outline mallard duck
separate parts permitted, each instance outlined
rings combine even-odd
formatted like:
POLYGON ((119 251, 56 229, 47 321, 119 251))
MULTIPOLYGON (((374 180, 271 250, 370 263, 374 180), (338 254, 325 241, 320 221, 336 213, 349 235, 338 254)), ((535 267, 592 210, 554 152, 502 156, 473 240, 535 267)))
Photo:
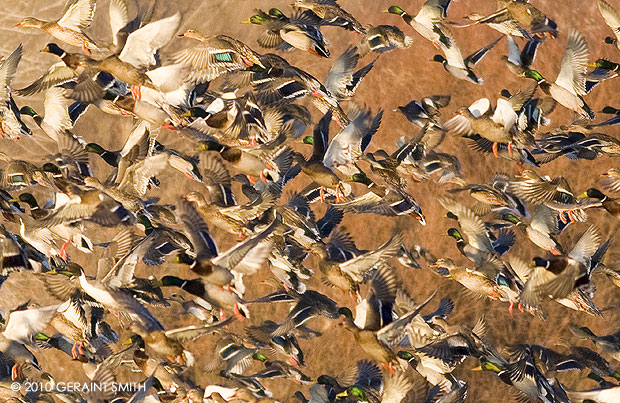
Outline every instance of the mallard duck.
POLYGON ((544 259, 537 257, 532 261, 533 270, 526 283, 520 298, 522 304, 529 307, 535 307, 542 298, 546 296, 553 298, 563 298, 567 296, 576 288, 587 285, 590 280, 592 258, 598 250, 601 240, 601 236, 596 226, 590 226, 582 235, 571 251, 567 256, 555 256, 549 259, 544 259))
POLYGON ((459 247, 469 259, 477 263, 484 261, 488 254, 505 254, 514 242, 514 235, 507 231, 500 228, 497 236, 492 232, 492 228, 487 228, 487 224, 483 222, 481 216, 473 210, 454 200, 446 197, 441 197, 438 202, 448 211, 447 217, 458 220, 461 231, 454 228, 448 230, 448 235, 454 238, 461 244, 459 247), (460 232, 462 232, 468 237, 469 247, 467 247, 460 232), (470 241, 469 238, 476 238, 470 241))
POLYGON ((411 396, 411 392, 415 391, 413 396, 421 398, 425 391, 424 383, 420 382, 414 383, 407 374, 406 372, 400 371, 385 377, 380 394, 375 389, 369 392, 368 389, 361 386, 351 386, 335 396, 340 397, 346 397, 348 402, 392 402, 399 403, 407 401, 411 396), (372 395, 376 392, 376 396, 372 395))
POLYGON ((445 128, 461 136, 469 136, 477 134, 493 143, 492 149, 495 156, 498 157, 498 144, 501 143, 507 144, 509 153, 512 153, 512 145, 517 139, 518 130, 516 125, 517 121, 517 116, 511 105, 507 100, 500 98, 497 101, 497 105, 492 116, 487 116, 490 111, 490 103, 488 99, 483 98, 473 103, 470 107, 463 107, 458 110, 455 117, 444 123, 445 128))
POLYGON ((325 154, 329 137, 329 124, 331 121, 331 112, 328 112, 319 122, 315 128, 312 138, 307 140, 313 145, 313 154, 307 161, 300 154, 296 154, 296 159, 300 165, 302 172, 309 176, 315 183, 321 187, 321 199, 324 200, 324 195, 325 189, 330 189, 335 191, 337 201, 342 201, 342 196, 346 197, 351 193, 351 189, 350 185, 346 184, 336 175, 332 169, 324 165, 325 154))
POLYGON ((346 329, 352 332, 356 342, 362 350, 372 357, 372 359, 384 366, 393 376, 395 373, 394 366, 399 366, 398 356, 391 348, 392 345, 399 342, 403 337, 404 328, 424 308, 433 297, 434 293, 423 302, 414 310, 402 316, 396 320, 382 327, 378 331, 360 328, 355 324, 352 313, 348 308, 340 308, 339 312, 343 317, 343 323, 346 329))
POLYGON ((270 337, 284 336, 289 334, 309 320, 317 316, 321 315, 333 320, 339 318, 338 305, 333 300, 323 294, 313 290, 307 290, 302 294, 297 293, 294 289, 285 290, 281 289, 273 293, 255 300, 251 303, 280 302, 296 302, 295 306, 291 309, 284 320, 273 328, 269 326, 263 326, 262 331, 268 331, 270 337))
POLYGON ((411 122, 423 128, 428 124, 428 127, 436 127, 441 130, 443 128, 436 119, 441 115, 440 110, 448 105, 450 101, 450 95, 434 95, 432 96, 423 98, 419 101, 413 100, 406 105, 397 107, 396 111, 400 112, 411 122))
POLYGON ((573 401, 580 402, 589 402, 589 401, 601 403, 607 403, 613 402, 620 398, 620 386, 609 386, 611 387, 579 391, 567 391, 567 396, 573 401))
POLYGON ((392 306, 395 304, 398 287, 398 280, 394 268, 386 263, 378 268, 371 280, 370 288, 366 297, 357 304, 355 310, 355 323, 359 328, 371 330, 378 330, 388 323, 392 321, 391 315, 385 312, 392 312, 392 306))
POLYGON ((440 42, 440 48, 443 52, 445 56, 435 55, 432 60, 443 64, 444 69, 458 79, 468 81, 477 84, 482 84, 483 82, 482 78, 477 77, 472 69, 502 38, 501 36, 486 46, 476 51, 463 59, 461 52, 453 37, 448 37, 450 40, 451 46, 447 46, 440 42))
POLYGON ((525 44, 522 50, 520 50, 518 45, 512 36, 507 36, 508 50, 508 56, 501 56, 509 70, 519 77, 523 77, 534 61, 536 55, 536 51, 540 43, 538 40, 532 39, 525 44))
POLYGON ((458 266, 449 258, 441 258, 429 266, 436 270, 446 271, 449 277, 458 282, 470 291, 477 295, 482 295, 494 299, 500 299, 501 296, 498 290, 497 284, 493 278, 483 271, 494 271, 497 275, 497 266, 493 264, 493 261, 489 261, 475 269, 471 269, 458 266), (479 267, 483 270, 478 270, 479 267))
POLYGON ((91 79, 97 76, 97 72, 105 72, 130 85, 132 94, 135 98, 140 99, 140 86, 154 87, 153 82, 144 70, 155 63, 154 55, 158 49, 170 41, 180 23, 180 14, 178 13, 172 16, 155 21, 131 33, 128 37, 124 47, 119 53, 100 60, 96 60, 84 55, 68 53, 55 44, 50 43, 42 50, 51 53, 61 58, 64 63, 69 69, 55 70, 49 72, 30 87, 35 86, 31 91, 39 91, 78 77, 78 82, 82 85, 74 87, 72 95, 83 102, 91 102, 104 96, 104 90, 97 79, 91 79))
MULTIPOLYGON (((64 84, 71 85, 73 88, 66 90, 67 95, 85 102, 92 102, 103 96, 104 92, 100 82, 104 80, 92 66, 88 66, 89 58, 85 55, 77 53, 68 53, 54 43, 49 43, 40 51, 56 55, 61 58, 60 62, 53 65, 42 76, 26 87, 16 90, 17 94, 23 96, 29 96, 49 89, 55 86, 64 84)), ((106 75, 105 80, 109 78, 106 75)))
POLYGON ((214 351, 214 358, 209 362, 205 368, 206 372, 213 372, 223 367, 224 373, 243 373, 251 365, 253 360, 257 360, 265 362, 268 358, 258 351, 259 348, 251 344, 251 342, 241 335, 234 333, 222 332, 220 340, 216 343, 214 351))
POLYGON ((390 51, 396 48, 404 49, 413 46, 413 39, 402 32, 398 27, 390 25, 381 25, 375 26, 368 24, 366 32, 360 43, 359 49, 361 58, 371 52, 376 52, 381 53, 390 51))
POLYGON ((610 214, 620 219, 620 203, 618 203, 617 199, 611 198, 605 195, 599 190, 595 188, 589 188, 588 190, 579 196, 579 198, 583 198, 587 197, 593 200, 598 200, 602 208, 604 209, 610 214))
POLYGON ((74 0, 68 2, 61 18, 54 21, 46 21, 31 17, 23 18, 15 27, 27 27, 37 28, 51 35, 57 39, 67 44, 81 48, 85 54, 90 55, 92 50, 99 50, 94 41, 87 36, 84 32, 92 23, 95 11, 96 0, 74 0))
POLYGON ((208 282, 221 286, 229 284, 234 277, 235 288, 243 294, 242 276, 253 274, 263 266, 273 245, 272 241, 269 239, 272 233, 280 223, 279 219, 274 219, 272 223, 262 230, 223 253, 218 253, 217 247, 209 234, 206 224, 201 218, 198 212, 188 200, 182 198, 178 204, 178 211, 179 219, 184 226, 195 248, 195 257, 190 268, 208 282))
POLYGON ((295 0, 293 6, 304 9, 311 10, 313 14, 314 14, 321 19, 321 25, 330 25, 339 26, 349 30, 355 31, 361 34, 365 34, 365 30, 361 24, 349 13, 337 4, 336 1, 299 0, 295 0))
MULTIPOLYGON (((123 311, 137 324, 147 331, 163 330, 163 326, 132 294, 129 289, 115 286, 117 284, 123 284, 122 282, 112 281, 116 277, 112 275, 97 279, 88 278, 81 267, 76 265, 76 270, 79 274, 79 285, 84 292, 108 309, 115 311, 123 311)), ((113 269, 110 273, 115 273, 113 269)))
POLYGON ((124 171, 119 171, 113 183, 102 183, 97 177, 88 177, 84 178, 84 183, 88 186, 99 190, 120 203, 128 210, 137 215, 144 209, 149 207, 140 199, 146 194, 149 187, 151 177, 159 174, 169 168, 173 168, 190 178, 198 180, 193 163, 177 155, 161 152, 136 161, 130 161, 131 157, 127 157, 127 164, 123 165, 124 171))
POLYGON ((339 101, 347 100, 352 98, 361 81, 369 72, 373 67, 375 62, 374 60, 365 66, 354 72, 360 56, 356 47, 349 46, 335 61, 329 71, 325 80, 325 86, 331 95, 339 101))
POLYGON ((452 42, 452 36, 449 32, 448 28, 443 22, 447 15, 451 0, 427 0, 422 6, 414 18, 399 6, 390 6, 387 10, 388 13, 398 15, 409 25, 425 38, 432 42, 435 47, 439 48, 439 44, 442 43, 449 48, 456 43, 452 42))
POLYGON ((298 13, 289 18, 284 15, 278 8, 273 8, 267 13, 259 9, 255 10, 256 14, 252 16, 247 20, 241 22, 245 24, 251 23, 252 24, 265 26, 267 29, 258 39, 259 45, 266 48, 277 48, 286 49, 291 47, 305 51, 317 56, 329 58, 331 54, 327 48, 328 42, 323 36, 318 25, 306 14, 298 13))
POLYGON ((597 349, 609 355, 617 361, 620 356, 620 332, 615 333, 603 336, 598 336, 591 331, 588 327, 579 327, 570 323, 567 328, 576 336, 593 342, 597 349))
POLYGON ((517 0, 502 0, 497 2, 500 8, 497 12, 491 15, 503 15, 508 14, 522 26, 529 28, 530 32, 540 37, 546 35, 552 37, 557 37, 558 33, 557 24, 534 6, 529 1, 517 0))
POLYGON ((598 7, 599 11, 605 22, 612 30, 614 32, 615 38, 609 36, 605 38, 605 43, 614 45, 620 49, 620 18, 617 12, 607 1, 603 0, 598 0, 598 7))
POLYGON ((410 215, 416 219, 422 226, 426 225, 426 221, 421 208, 414 198, 404 191, 400 186, 396 186, 386 183, 387 186, 378 185, 374 182, 364 173, 359 173, 352 176, 351 180, 366 185, 370 191, 363 195, 342 203, 332 203, 333 207, 361 214, 368 213, 377 214, 387 216, 395 216, 410 215))
POLYGON ((278 360, 269 360, 264 354, 255 355, 255 359, 264 363, 265 367, 266 368, 249 376, 260 379, 273 379, 280 378, 289 379, 297 383, 306 385, 311 383, 312 379, 305 374, 299 369, 292 365, 278 360))
POLYGON ((228 290, 203 280, 199 278, 187 280, 174 276, 163 276, 159 282, 162 287, 176 286, 191 294, 204 300, 210 304, 220 308, 220 318, 223 319, 223 314, 224 310, 233 312, 235 316, 241 321, 245 320, 249 314, 242 298, 237 295, 232 287, 228 290))
MULTIPOLYGON (((586 65, 594 69, 586 74, 586 82, 585 86, 587 94, 592 91, 592 89, 604 81, 610 79, 617 77, 620 70, 620 64, 611 61, 603 58, 600 58, 593 62, 586 65)), ((598 127, 617 123, 617 119, 611 118, 611 119, 594 125, 591 127, 598 127)), ((615 108, 607 107, 600 111, 603 113, 617 114, 615 108)))
POLYGON ((15 140, 19 139, 21 135, 32 135, 31 131, 22 121, 20 115, 21 114, 11 95, 10 89, 11 83, 15 75, 20 60, 22 55, 22 45, 20 44, 0 65, 0 138, 8 137, 10 139, 15 140))
POLYGON ((414 18, 398 6, 390 6, 387 11, 389 13, 399 15, 406 23, 412 27, 422 36, 426 39, 432 42, 435 47, 439 48, 441 42, 448 48, 456 44, 452 40, 453 38, 447 26, 443 22, 447 15, 448 8, 452 0, 427 0, 414 18))
POLYGON ((305 366, 304 354, 299 345, 294 332, 305 327, 302 325, 291 332, 278 336, 272 336, 272 333, 279 329, 279 324, 270 320, 267 320, 258 325, 253 325, 246 328, 246 333, 251 342, 255 345, 270 348, 274 351, 286 357, 291 364, 299 366, 305 366))
POLYGON ((70 351, 72 358, 77 359, 86 353, 83 348, 84 344, 88 345, 91 339, 91 330, 94 326, 90 321, 88 317, 81 301, 73 298, 59 308, 49 324, 57 330, 61 334, 73 341, 73 345, 70 351))
POLYGON ((262 62, 259 55, 246 45, 240 41, 226 35, 206 36, 194 30, 188 30, 179 36, 199 40, 201 42, 198 46, 181 51, 174 56, 174 62, 185 66, 189 69, 188 78, 196 83, 210 81, 222 74, 231 71, 248 68, 254 66, 261 69, 267 68, 262 62))
POLYGON ((83 189, 72 184, 64 184, 60 190, 63 192, 55 195, 57 207, 49 210, 45 216, 38 219, 37 222, 39 226, 50 227, 66 223, 75 223, 79 221, 86 220, 94 222, 101 226, 108 227, 120 225, 132 225, 136 222, 135 217, 118 202, 98 190, 90 189, 83 189))
POLYGON ((614 192, 618 192, 620 189, 620 169, 616 168, 609 168, 605 173, 601 174, 601 183, 605 189, 614 192))
POLYGON ((484 24, 493 29, 505 35, 509 36, 525 38, 531 38, 528 32, 508 13, 502 14, 492 14, 489 16, 485 16, 476 12, 472 12, 465 17, 473 22, 463 24, 451 22, 448 23, 454 27, 461 28, 468 27, 479 24, 484 24))
POLYGON ((181 343, 187 341, 196 339, 204 335, 218 331, 232 322, 235 317, 231 317, 213 324, 208 324, 194 325, 168 330, 151 330, 145 329, 140 326, 132 326, 132 330, 137 333, 132 336, 131 341, 135 342, 141 338, 146 350, 146 354, 154 353, 157 355, 165 357, 172 362, 176 362, 187 367, 193 366, 195 360, 192 353, 185 348, 181 343))
MULTIPOLYGON (((266 54, 261 57, 261 61, 269 67, 263 72, 249 73, 249 83, 254 85, 257 92, 257 99, 264 105, 274 106, 282 110, 291 107, 287 101, 311 95, 312 104, 324 114, 332 110, 332 117, 342 128, 350 123, 348 116, 342 109, 339 102, 321 82, 313 76, 305 71, 289 64, 287 60, 274 54, 266 54)), ((304 110, 302 114, 296 112, 292 115, 308 124, 308 120, 303 117, 306 113, 304 110)), ((235 83, 234 88, 246 85, 245 77, 241 76, 244 84, 235 83)))
POLYGON ((41 369, 35 356, 28 350, 27 345, 33 346, 36 339, 36 335, 44 330, 57 312, 59 308, 64 307, 67 303, 60 305, 55 305, 38 308, 34 308, 26 309, 26 306, 19 307, 22 309, 13 311, 9 314, 4 329, 0 334, 0 352, 14 363, 11 369, 11 379, 14 380, 23 378, 22 368, 26 363, 40 371, 41 369))
POLYGON ((373 117, 370 110, 357 107, 353 107, 349 115, 352 121, 345 128, 332 139, 327 148, 323 159, 323 163, 327 168, 338 171, 350 177, 359 172, 359 168, 355 167, 355 162, 362 156, 380 125, 383 115, 382 109, 373 117))
POLYGON ((264 192, 255 200, 248 204, 224 207, 217 203, 213 199, 209 201, 199 192, 192 192, 186 195, 187 200, 195 203, 200 215, 210 224, 229 233, 243 238, 251 234, 251 230, 247 226, 250 221, 260 216, 273 206, 274 196, 268 192, 264 192))
POLYGON ((481 359, 481 365, 480 369, 495 372, 503 382, 518 389, 519 395, 531 399, 540 399, 544 401, 556 401, 556 392, 545 376, 541 372, 535 363, 533 354, 529 345, 518 345, 513 348, 514 355, 516 359, 515 363, 510 363, 505 359, 498 355, 492 361, 485 358, 481 359))
POLYGON ((232 147, 212 141, 201 144, 200 150, 218 151, 223 159, 241 173, 248 176, 250 182, 256 183, 256 176, 265 182, 269 180, 278 181, 282 175, 289 171, 293 156, 293 152, 288 146, 279 144, 279 141, 257 146, 242 146, 232 147))
POLYGON ((452 194, 467 191, 476 202, 472 207, 473 211, 480 215, 485 215, 489 212, 495 210, 506 211, 510 211, 523 216, 528 215, 523 201, 511 194, 507 189, 510 179, 508 175, 498 172, 488 184, 467 184, 461 187, 453 189, 449 189, 447 192, 452 194))
POLYGON ((31 106, 25 106, 20 109, 20 113, 30 116, 46 135, 59 144, 67 145, 69 137, 76 138, 69 131, 73 126, 73 121, 68 111, 69 107, 73 102, 65 97, 67 91, 63 88, 53 87, 46 90, 44 104, 45 111, 44 116, 40 116, 31 106))
POLYGON ((132 360, 138 370, 145 374, 152 374, 160 383, 164 389, 183 388, 190 388, 195 385, 183 376, 183 372, 186 368, 180 364, 172 363, 168 360, 160 359, 154 357, 147 354, 145 341, 139 335, 134 335, 123 344, 130 344, 133 349, 132 360))
POLYGON ((594 113, 581 97, 587 94, 585 86, 587 65, 588 61, 588 46, 584 36, 577 31, 571 30, 568 35, 566 46, 562 57, 561 68, 555 83, 549 83, 537 70, 529 70, 525 71, 525 77, 531 78, 537 81, 541 89, 547 94, 551 96, 560 104, 565 107, 578 113, 580 117, 587 119, 594 119, 594 113))
POLYGON ((514 214, 510 213, 506 213, 502 215, 502 219, 507 220, 525 232, 529 239, 536 245, 541 248, 550 252, 555 255, 559 255, 563 254, 563 249, 555 237, 561 232, 559 223, 559 219, 556 213, 551 209, 543 205, 538 205, 532 213, 532 220, 527 224, 514 214))
POLYGON ((569 183, 564 177, 560 176, 555 178, 543 177, 531 170, 524 170, 519 181, 511 182, 508 189, 517 196, 528 202, 538 205, 542 204, 558 212, 561 221, 565 223, 569 220, 572 221, 581 221, 585 220, 585 213, 582 209, 593 203, 586 199, 580 200, 574 195, 569 183), (568 220, 564 215, 568 215, 568 220))
POLYGON ((315 244, 310 248, 311 252, 316 254, 319 259, 319 268, 327 283, 336 287, 346 292, 359 293, 359 283, 363 282, 373 268, 377 267, 392 257, 395 256, 402 244, 402 233, 399 231, 395 231, 389 240, 378 248, 355 257, 344 262, 335 261, 329 260, 326 247, 320 244, 315 244))

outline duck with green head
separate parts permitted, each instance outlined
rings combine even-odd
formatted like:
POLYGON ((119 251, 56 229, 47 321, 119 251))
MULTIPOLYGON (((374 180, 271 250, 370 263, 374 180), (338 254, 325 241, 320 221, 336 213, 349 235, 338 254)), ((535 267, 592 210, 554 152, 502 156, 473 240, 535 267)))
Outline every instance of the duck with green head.
POLYGON ((257 14, 253 15, 248 19, 241 22, 245 24, 249 24, 262 25, 268 29, 257 39, 260 46, 268 49, 277 48, 284 50, 292 47, 322 57, 329 58, 330 54, 327 48, 328 42, 323 36, 318 26, 310 25, 291 20, 287 17, 277 8, 271 8, 267 14, 261 10, 256 10, 257 14))
POLYGON ((324 202, 325 196, 325 189, 329 189, 335 191, 337 203, 343 201, 342 196, 347 197, 351 192, 351 186, 345 183, 335 174, 333 170, 324 165, 323 161, 327 147, 329 136, 329 127, 332 117, 331 111, 328 111, 321 119, 315 128, 312 136, 307 136, 303 138, 303 144, 312 144, 313 148, 312 156, 306 161, 300 153, 295 154, 295 158, 300 165, 302 171, 311 178, 314 182, 320 186, 320 193, 321 201, 324 202))
POLYGON ((578 196, 579 199, 586 198, 586 197, 600 202, 600 206, 616 218, 620 218, 620 204, 617 198, 611 198, 604 194, 599 190, 595 188, 589 188, 587 191, 578 196))
POLYGON ((454 44, 452 36, 448 28, 442 21, 445 17, 451 0, 445 0, 441 1, 427 1, 422 7, 415 18, 400 7, 395 5, 391 6, 387 9, 388 13, 400 16, 402 20, 416 30, 422 37, 432 42, 435 47, 439 48, 441 44, 449 49, 454 44))
POLYGON ((587 119, 594 119, 594 113, 585 102, 582 97, 586 95, 586 73, 589 54, 588 50, 588 46, 584 36, 577 31, 571 30, 568 35, 568 39, 564 51, 558 76, 554 83, 548 82, 538 71, 529 69, 525 71, 524 76, 536 80, 542 90, 563 106, 578 113, 580 117, 587 119))
POLYGON ((314 14, 322 20, 321 23, 325 25, 330 25, 339 26, 351 31, 355 31, 361 34, 365 34, 365 31, 361 24, 349 13, 341 7, 335 2, 325 2, 313 0, 295 0, 293 6, 303 9, 311 10, 313 14, 314 14))

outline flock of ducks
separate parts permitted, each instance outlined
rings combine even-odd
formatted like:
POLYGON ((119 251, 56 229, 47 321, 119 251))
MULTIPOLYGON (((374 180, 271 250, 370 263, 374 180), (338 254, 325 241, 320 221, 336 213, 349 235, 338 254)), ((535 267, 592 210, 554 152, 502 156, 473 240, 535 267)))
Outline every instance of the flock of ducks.
MULTIPOLYGON (((620 334, 597 335, 585 326, 568 325, 574 339, 559 350, 535 344, 496 345, 481 311, 477 323, 458 323, 450 318, 455 302, 433 286, 420 287, 421 302, 414 299, 396 274, 424 270, 459 283, 471 293, 507 305, 511 317, 517 309, 533 321, 544 320, 553 301, 584 315, 603 316, 593 301, 596 280, 620 285, 620 272, 605 257, 615 234, 587 224, 589 212, 599 208, 620 219, 620 202, 594 186, 579 195, 564 176, 544 176, 544 164, 565 157, 573 162, 620 155, 620 140, 596 130, 620 122, 620 110, 607 106, 601 112, 612 117, 598 120, 585 98, 597 85, 618 75, 618 64, 605 59, 592 61, 585 38, 577 29, 560 30, 553 19, 527 0, 498 0, 497 11, 489 15, 469 14, 467 24, 448 21, 449 0, 428 0, 414 15, 395 5, 384 8, 396 25, 364 25, 334 0, 295 0, 290 10, 257 10, 243 22, 256 34, 258 47, 227 36, 188 30, 179 35, 180 12, 157 18, 155 6, 143 10, 128 0, 109 0, 110 43, 87 33, 95 15, 95 0, 70 0, 61 18, 50 22, 27 16, 15 25, 27 35, 48 35, 51 41, 43 50, 59 59, 34 82, 20 89, 12 86, 25 50, 19 46, 0 63, 0 135, 18 142, 53 142, 49 155, 27 160, 16 158, 11 141, 2 141, 0 205, 4 221, 0 226, 0 285, 18 274, 30 280, 25 295, 47 294, 58 303, 43 307, 30 300, 4 313, 0 344, 0 400, 14 402, 203 402, 465 402, 469 389, 494 389, 457 379, 467 357, 511 387, 520 402, 620 402, 620 376, 613 361, 620 360, 620 334), (371 80, 373 66, 392 56, 380 54, 413 46, 412 32, 435 45, 442 78, 473 90, 484 81, 473 69, 506 36, 506 73, 521 77, 523 87, 512 93, 504 90, 494 103, 483 97, 445 118, 440 111, 450 103, 450 95, 433 95, 394 108, 420 130, 413 137, 402 137, 391 150, 366 151, 382 123, 383 111, 356 105, 355 89, 371 80), (320 359, 302 349, 308 338, 330 343, 313 325, 319 316, 332 323, 340 343, 354 343, 366 358, 350 365, 335 348, 325 360, 343 362, 341 371, 312 378, 305 373, 306 362, 320 359), (517 175, 497 174, 487 183, 468 183, 457 156, 440 151, 442 140, 451 135, 476 152, 515 162, 517 175), (29 380, 57 386, 68 376, 39 364, 37 358, 53 350, 82 365, 83 374, 73 376, 101 386, 138 379, 142 386, 135 391, 19 387, 29 380), (335 58, 324 81, 287 61, 285 51, 309 52, 318 63, 330 63, 329 42, 321 30, 352 30, 360 39, 335 58), (134 124, 120 150, 107 150, 103 133, 72 129, 92 107, 134 124), (377 240, 374 250, 360 250, 341 223, 345 215, 373 226, 375 215, 393 217, 391 237, 377 240), (451 228, 431 228, 407 184, 434 180, 442 190, 435 206, 452 221, 451 228), (502 35, 465 58, 452 31, 484 24, 502 35), (454 257, 434 257, 427 245, 414 245, 405 236, 410 227, 423 236, 446 234, 455 241, 454 257), (559 40, 566 43, 555 82, 535 70, 537 53, 559 40), (584 371, 597 387, 579 391, 561 381, 565 371, 584 371), (157 140, 161 131, 171 131, 189 145, 189 154, 157 140), (569 109, 575 118, 568 126, 550 125, 553 110, 569 109), (266 317, 259 313, 275 302, 291 306, 287 315, 266 317), (572 224, 580 229, 576 242, 559 242, 559 235, 572 224), (36 93, 44 93, 43 115, 24 102, 36 93), (534 257, 511 251, 517 242, 538 247, 534 257), (290 396, 282 395, 288 381, 310 386, 290 396), (214 231, 236 244, 224 251, 211 236, 214 231), (197 373, 217 374, 219 383, 197 384, 197 373), (184 38, 181 49, 158 52, 176 36, 184 38), (198 189, 174 201, 166 197, 191 185, 198 189), (211 350, 190 342, 202 337, 213 341, 211 350), (333 301, 334 288, 345 294, 346 305, 333 301), (97 263, 83 266, 75 262, 91 254, 97 263), (188 325, 177 329, 169 324, 182 315, 188 325), (165 271, 171 264, 180 267, 181 276, 165 271), (590 348, 575 344, 578 340, 591 341, 590 348), (109 242, 92 241, 111 233, 109 242)), ((597 0, 600 15, 615 35, 603 41, 620 49, 620 17, 607 0, 597 0)), ((602 175, 600 187, 606 192, 620 192, 620 168, 612 168, 602 175)))

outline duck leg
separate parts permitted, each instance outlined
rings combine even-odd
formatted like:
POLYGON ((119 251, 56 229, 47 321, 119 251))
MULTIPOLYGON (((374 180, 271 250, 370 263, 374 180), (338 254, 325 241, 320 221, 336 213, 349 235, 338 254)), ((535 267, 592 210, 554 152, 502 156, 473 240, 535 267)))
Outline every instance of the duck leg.
POLYGON ((170 130, 177 130, 177 128, 173 125, 169 123, 165 123, 161 125, 161 129, 162 128, 170 130))
POLYGON ((523 167, 523 163, 522 161, 518 161, 515 165, 515 166, 519 173, 520 174, 522 175, 524 171, 523 167))
POLYGON ((493 141, 492 150, 492 151, 495 157, 497 158, 499 157, 498 154, 498 143, 494 142, 493 141))
POLYGON ((564 224, 566 224, 568 221, 564 215, 564 211, 560 211, 558 214, 560 221, 564 224))
POLYGON ((81 51, 82 49, 83 53, 90 57, 92 54, 88 48, 87 48, 85 44, 82 44, 81 47, 81 51))
POLYGON ((71 348, 71 351, 72 359, 76 360, 78 357, 77 351, 77 347, 78 343, 76 342, 74 342, 71 348))
POLYGON ((341 186, 340 182, 336 187, 336 201, 340 203, 344 201, 344 198, 343 200, 340 190, 341 186))
POLYGON ((141 86, 139 85, 131 85, 130 88, 131 93, 134 100, 139 100, 141 97, 141 86))
POLYGON ((233 312, 236 318, 241 322, 242 322, 246 319, 245 318, 241 313, 240 311, 237 303, 236 302, 233 308, 233 312))
POLYGON ((249 175, 246 175, 246 176, 251 184, 254 185, 256 185, 257 181, 255 178, 249 175))
POLYGON ((381 365, 393 376, 395 376, 395 371, 393 367, 393 363, 391 362, 387 363, 382 363, 381 365))
POLYGON ((508 309, 510 317, 513 318, 513 312, 514 300, 513 302, 511 299, 510 304, 508 309))
POLYGON ((66 247, 69 245, 70 241, 68 240, 64 242, 59 252, 60 257, 64 260, 66 261, 68 257, 66 250, 66 247))
POLYGON ((321 186, 319 190, 320 197, 321 203, 324 203, 325 201, 325 190, 323 186, 321 186))
POLYGON ((19 365, 20 364, 16 363, 11 367, 11 380, 14 381, 17 379, 18 379, 18 375, 19 371, 18 370, 19 365))
POLYGON ((512 150, 511 143, 510 144, 509 142, 507 147, 509 156, 512 158, 514 157, 514 154, 512 150))

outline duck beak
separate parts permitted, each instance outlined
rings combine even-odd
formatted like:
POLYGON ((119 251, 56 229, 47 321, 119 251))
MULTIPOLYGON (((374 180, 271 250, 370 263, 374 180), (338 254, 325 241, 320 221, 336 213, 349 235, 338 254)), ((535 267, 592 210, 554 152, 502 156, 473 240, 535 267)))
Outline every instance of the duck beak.
POLYGON ((471 369, 473 371, 482 371, 482 368, 479 364, 478 366, 471 369))
POLYGON ((44 48, 39 51, 41 52, 49 52, 49 46, 45 46, 44 48))
POLYGON ((576 198, 580 199, 580 200, 588 197, 587 192, 585 192, 581 194, 576 198))
POLYGON ((250 19, 245 20, 241 21, 242 24, 249 24, 251 23, 250 19))
POLYGON ((597 67, 596 63, 589 63, 588 62, 587 67, 593 68, 596 68, 597 67))

